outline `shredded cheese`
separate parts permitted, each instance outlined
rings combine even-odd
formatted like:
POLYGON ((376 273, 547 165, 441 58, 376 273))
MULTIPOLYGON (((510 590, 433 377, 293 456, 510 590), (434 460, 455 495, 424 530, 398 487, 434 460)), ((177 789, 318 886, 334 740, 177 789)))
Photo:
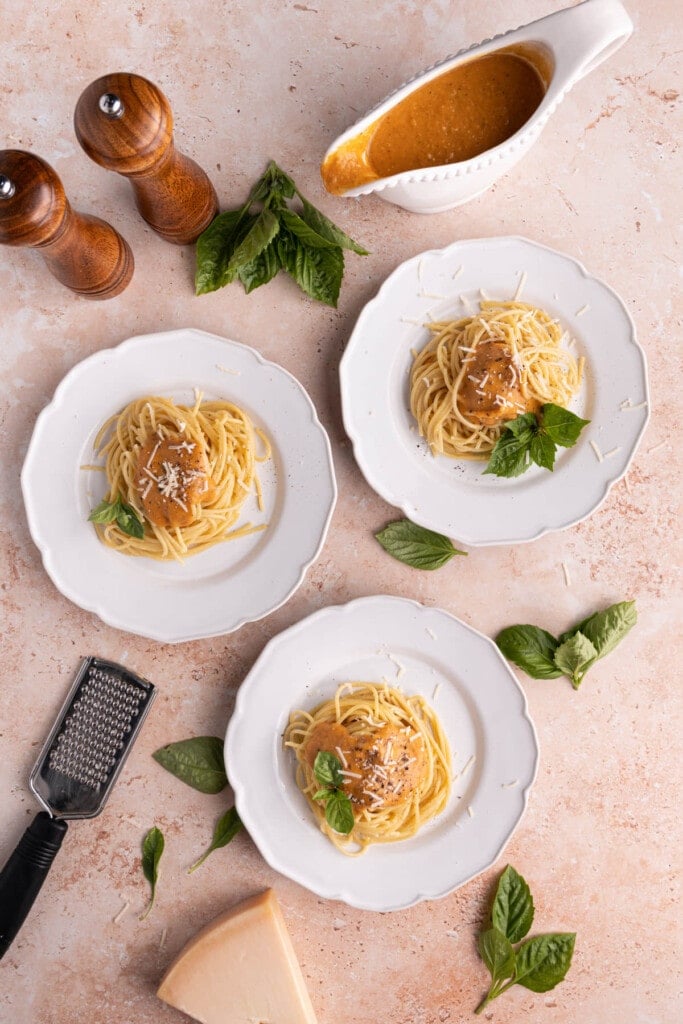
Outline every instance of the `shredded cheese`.
POLYGON ((595 454, 597 459, 600 463, 603 461, 604 457, 597 444, 592 440, 589 442, 595 454))
POLYGON ((521 295, 525 284, 527 279, 527 275, 526 271, 522 271, 518 285, 512 301, 516 302, 519 301, 521 295))
POLYGON ((584 315, 584 314, 590 310, 590 304, 586 304, 578 310, 575 314, 577 318, 584 315))
POLYGON ((130 904, 127 900, 124 904, 113 919, 113 924, 118 924, 123 917, 126 913, 129 908, 130 904))
POLYGON ((564 560, 562 563, 563 574, 564 572, 565 585, 570 588, 571 584, 571 578, 567 564, 564 560))

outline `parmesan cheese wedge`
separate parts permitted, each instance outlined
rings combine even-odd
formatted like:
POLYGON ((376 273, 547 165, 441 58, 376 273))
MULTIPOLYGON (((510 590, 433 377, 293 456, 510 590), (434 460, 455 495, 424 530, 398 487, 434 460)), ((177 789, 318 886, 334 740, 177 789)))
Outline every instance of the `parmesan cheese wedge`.
POLYGON ((277 1024, 318 1024, 281 910, 272 889, 244 901, 213 921, 188 942, 166 973, 157 992, 159 998, 203 1024, 244 1024, 249 1021, 277 1024))

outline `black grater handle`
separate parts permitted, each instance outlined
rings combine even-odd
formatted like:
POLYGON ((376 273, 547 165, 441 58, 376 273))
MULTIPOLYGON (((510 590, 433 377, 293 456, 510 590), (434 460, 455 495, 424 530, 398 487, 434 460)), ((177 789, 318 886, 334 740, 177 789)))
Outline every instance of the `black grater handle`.
POLYGON ((4 956, 27 916, 39 892, 66 833, 68 825, 65 820, 53 818, 43 811, 37 814, 31 825, 27 828, 14 851, 0 873, 0 959, 4 956))

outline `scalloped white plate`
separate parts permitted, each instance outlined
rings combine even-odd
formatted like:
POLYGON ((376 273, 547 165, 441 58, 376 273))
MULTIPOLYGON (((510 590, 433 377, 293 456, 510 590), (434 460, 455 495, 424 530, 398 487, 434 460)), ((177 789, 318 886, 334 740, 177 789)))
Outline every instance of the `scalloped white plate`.
POLYGON ((611 486, 625 474, 647 424, 649 399, 645 354, 636 341, 635 326, 618 295, 574 259, 523 238, 511 236, 458 242, 444 249, 426 252, 399 265, 361 312, 341 362, 340 373, 344 423, 364 478, 381 496, 415 522, 473 546, 526 542, 582 521, 603 502, 611 486), (520 299, 542 307, 555 317, 576 341, 575 353, 587 357, 584 384, 571 409, 590 421, 573 449, 559 449, 554 473, 534 466, 515 480, 481 475, 486 463, 433 456, 418 434, 409 406, 409 373, 412 362, 411 349, 421 351, 431 335, 423 325, 429 320, 461 317, 478 308, 480 289, 490 298, 512 299, 523 273, 527 275, 520 299), (605 457, 600 462, 591 440, 605 457), (628 399, 635 408, 621 408, 628 399))
POLYGON ((22 472, 22 490, 31 534, 42 555, 45 569, 59 590, 80 607, 95 613, 108 625, 155 640, 173 643, 229 633, 247 622, 257 620, 283 604, 299 586, 323 544, 336 500, 336 485, 329 439, 306 392, 293 376, 249 347, 192 328, 130 338, 115 348, 98 352, 75 366, 58 386, 53 400, 38 416, 22 472), (179 564, 125 556, 102 545, 86 518, 107 490, 104 474, 79 468, 93 462, 93 442, 101 424, 135 398, 146 393, 167 396, 187 405, 194 401, 194 387, 203 391, 206 400, 225 398, 237 403, 267 435, 273 445, 273 458, 259 467, 266 509, 260 514, 253 494, 246 502, 239 522, 269 522, 267 530, 218 545, 179 564))
POLYGON ((445 896, 490 866, 499 856, 524 813, 538 763, 538 743, 522 689, 492 641, 444 611, 392 596, 373 596, 320 610, 270 640, 241 686, 226 737, 226 766, 239 814, 262 855, 273 868, 324 898, 341 900, 360 909, 383 911, 402 909, 420 901, 445 896), (294 756, 283 748, 282 737, 291 710, 311 707, 332 696, 340 682, 355 680, 380 682, 384 677, 407 693, 422 693, 438 712, 450 743, 456 777, 447 809, 408 841, 372 846, 357 859, 340 853, 319 830, 306 801, 296 785, 294 756))

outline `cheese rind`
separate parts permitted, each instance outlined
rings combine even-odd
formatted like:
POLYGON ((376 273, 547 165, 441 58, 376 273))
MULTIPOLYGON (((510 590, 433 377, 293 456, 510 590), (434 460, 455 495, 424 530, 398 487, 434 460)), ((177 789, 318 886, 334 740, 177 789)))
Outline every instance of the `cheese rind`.
POLYGON ((169 968, 158 989, 159 998, 203 1024, 318 1024, 281 910, 271 889, 246 900, 213 921, 189 941, 169 968))

